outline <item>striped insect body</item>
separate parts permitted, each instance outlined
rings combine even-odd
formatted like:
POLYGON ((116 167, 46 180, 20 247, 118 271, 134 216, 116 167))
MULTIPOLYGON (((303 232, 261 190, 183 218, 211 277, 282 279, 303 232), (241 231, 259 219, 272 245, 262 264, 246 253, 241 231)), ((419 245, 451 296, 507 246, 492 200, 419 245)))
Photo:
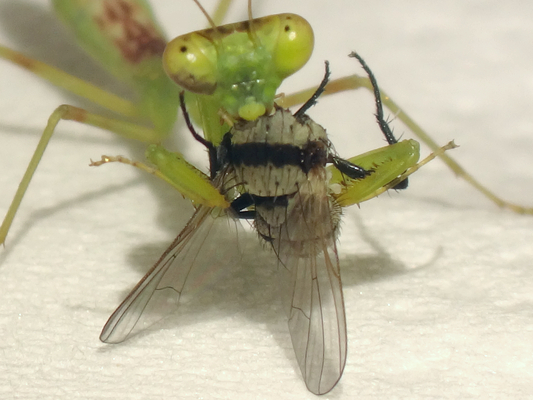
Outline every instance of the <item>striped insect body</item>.
POLYGON ((278 108, 272 116, 265 116, 252 121, 242 121, 237 123, 231 131, 232 138, 231 159, 238 179, 243 182, 248 190, 261 197, 275 197, 294 194, 300 185, 307 180, 307 175, 311 169, 320 166, 325 166, 328 154, 327 137, 326 130, 309 118, 303 123, 294 117, 290 111, 278 108))
MULTIPOLYGON (((345 365, 347 344, 345 314, 336 244, 339 228, 341 209, 331 194, 327 167, 335 158, 325 129, 303 113, 298 112, 293 115, 290 111, 277 107, 273 114, 260 117, 253 121, 242 121, 235 124, 221 145, 224 149, 222 153, 227 155, 226 168, 233 173, 242 195, 231 204, 238 210, 247 207, 246 218, 252 217, 259 236, 268 243, 277 256, 281 277, 282 296, 285 300, 289 319, 289 328, 296 356, 307 386, 313 392, 318 394, 325 393, 332 389, 341 376, 345 365)), ((317 100, 314 95, 301 109, 306 109, 317 100)), ((323 83, 327 82, 328 72, 323 83)))
POLYGON ((295 251, 301 258, 316 253, 317 246, 311 244, 318 240, 328 240, 331 244, 336 232, 338 217, 340 210, 329 194, 326 165, 330 156, 330 148, 325 129, 308 117, 298 119, 288 110, 278 108, 273 115, 261 117, 254 121, 237 123, 231 131, 231 147, 229 151, 237 182, 242 184, 244 192, 252 197, 255 208, 255 225, 261 237, 271 243, 278 255, 295 251))

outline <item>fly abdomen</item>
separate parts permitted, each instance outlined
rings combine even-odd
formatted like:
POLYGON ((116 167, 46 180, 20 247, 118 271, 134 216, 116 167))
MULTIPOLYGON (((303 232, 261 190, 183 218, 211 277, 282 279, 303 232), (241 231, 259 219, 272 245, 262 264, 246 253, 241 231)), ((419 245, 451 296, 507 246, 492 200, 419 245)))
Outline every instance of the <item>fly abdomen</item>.
POLYGON ((253 199, 255 215, 255 226, 260 236, 272 245, 279 257, 290 253, 298 257, 305 258, 318 254, 333 244, 336 238, 339 211, 328 192, 328 181, 326 167, 329 156, 329 144, 325 129, 309 118, 297 118, 288 110, 277 108, 274 114, 261 117, 253 121, 241 121, 235 124, 231 131, 231 142, 226 144, 229 162, 232 166, 237 180, 242 186, 242 191, 253 199))
POLYGON ((298 189, 308 178, 308 174, 313 168, 326 166, 328 155, 327 136, 325 130, 319 125, 308 118, 304 121, 298 120, 287 110, 277 109, 273 115, 261 117, 253 121, 240 121, 231 129, 231 137, 230 161, 234 168, 237 180, 246 187, 246 192, 259 197, 275 197, 295 194, 298 189))

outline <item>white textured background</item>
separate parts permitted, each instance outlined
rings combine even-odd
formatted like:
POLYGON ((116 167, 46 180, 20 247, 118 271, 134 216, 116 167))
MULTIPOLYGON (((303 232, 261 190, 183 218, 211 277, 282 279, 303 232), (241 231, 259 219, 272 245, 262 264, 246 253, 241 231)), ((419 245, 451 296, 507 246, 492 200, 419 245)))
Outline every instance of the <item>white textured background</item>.
MULTIPOLYGON (((0 398, 5 399, 193 399, 310 399, 294 358, 283 312, 277 302, 275 264, 267 254, 229 270, 215 291, 200 293, 161 328, 117 346, 104 345, 98 341, 99 330, 116 306, 177 233, 191 214, 191 207, 174 191, 126 166, 87 167, 90 158, 97 159, 104 153, 142 157, 141 148, 94 129, 62 122, 46 154, 0 256, 0 398)), ((341 383, 324 399, 442 398, 533 399, 533 218, 499 210, 437 161, 417 173, 408 192, 383 196, 346 212, 340 244, 349 334, 349 356, 341 383)), ((287 92, 319 83, 325 58, 329 60, 335 78, 361 69, 345 55, 356 49, 373 69, 382 87, 441 144, 453 139, 462 146, 452 154, 479 179, 508 199, 533 206, 533 3, 515 0, 503 1, 281 1, 270 0, 254 8, 257 16, 281 12, 298 12, 315 26, 316 50, 309 64, 281 88, 287 92)), ((49 114, 61 102, 79 104, 79 100, 0 60, 0 212, 4 214, 49 114)), ((105 86, 114 87, 73 45, 42 1, 0 0, 0 42, 105 86)), ((383 144, 373 118, 373 99, 362 91, 321 100, 310 115, 327 128, 341 156, 350 156, 383 144)), ((189 0, 157 1, 156 11, 171 36, 202 28, 206 21, 189 0)), ((189 141, 181 145, 192 159, 207 164, 198 145, 189 141)), ((238 0, 229 21, 245 19, 244 1, 238 0)), ((394 132, 409 137, 410 133, 397 121, 394 132)))

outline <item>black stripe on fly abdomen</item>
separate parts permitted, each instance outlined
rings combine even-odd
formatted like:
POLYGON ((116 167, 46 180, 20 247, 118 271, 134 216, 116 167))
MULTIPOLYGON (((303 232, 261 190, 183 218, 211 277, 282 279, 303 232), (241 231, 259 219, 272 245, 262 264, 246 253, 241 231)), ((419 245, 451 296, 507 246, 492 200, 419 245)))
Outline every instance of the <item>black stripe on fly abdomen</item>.
POLYGON ((235 166, 258 167, 270 164, 277 168, 282 168, 286 166, 299 166, 306 175, 310 170, 316 166, 322 166, 326 165, 327 159, 327 149, 325 144, 320 141, 311 141, 303 148, 288 144, 272 144, 255 142, 251 143, 236 144, 232 145, 231 152, 231 161, 235 166))

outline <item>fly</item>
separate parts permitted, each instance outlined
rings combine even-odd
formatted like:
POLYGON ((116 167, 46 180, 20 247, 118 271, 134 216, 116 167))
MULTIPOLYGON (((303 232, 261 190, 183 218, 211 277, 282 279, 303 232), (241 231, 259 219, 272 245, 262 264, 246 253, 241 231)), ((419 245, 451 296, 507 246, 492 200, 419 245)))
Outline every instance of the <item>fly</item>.
MULTIPOLYGON (((326 63, 326 75, 314 95, 294 114, 277 106, 272 114, 262 116, 252 121, 241 121, 235 124, 217 147, 206 141, 195 131, 189 118, 182 95, 182 110, 193 136, 209 149, 213 183, 232 205, 227 211, 200 205, 187 225, 152 268, 141 280, 112 315, 104 327, 100 339, 108 344, 122 342, 139 330, 161 318, 161 309, 178 303, 191 268, 196 265, 203 245, 215 239, 222 214, 235 218, 252 219, 260 238, 269 244, 277 257, 288 314, 288 324, 297 360, 308 389, 315 394, 328 393, 341 378, 346 361, 347 347, 346 321, 338 256, 336 245, 341 214, 340 195, 332 189, 328 164, 342 174, 345 183, 364 180, 373 175, 380 176, 384 164, 376 163, 373 169, 367 169, 335 155, 325 130, 305 114, 324 90, 329 78, 329 70, 326 63)), ((418 169, 417 158, 410 169, 397 172, 395 177, 381 182, 381 188, 404 188, 405 177, 418 169)), ((378 120, 383 132, 393 145, 398 144, 382 117, 381 103, 376 99, 378 120)), ((368 71, 378 100, 379 90, 371 72, 359 56, 354 55, 368 71)))

